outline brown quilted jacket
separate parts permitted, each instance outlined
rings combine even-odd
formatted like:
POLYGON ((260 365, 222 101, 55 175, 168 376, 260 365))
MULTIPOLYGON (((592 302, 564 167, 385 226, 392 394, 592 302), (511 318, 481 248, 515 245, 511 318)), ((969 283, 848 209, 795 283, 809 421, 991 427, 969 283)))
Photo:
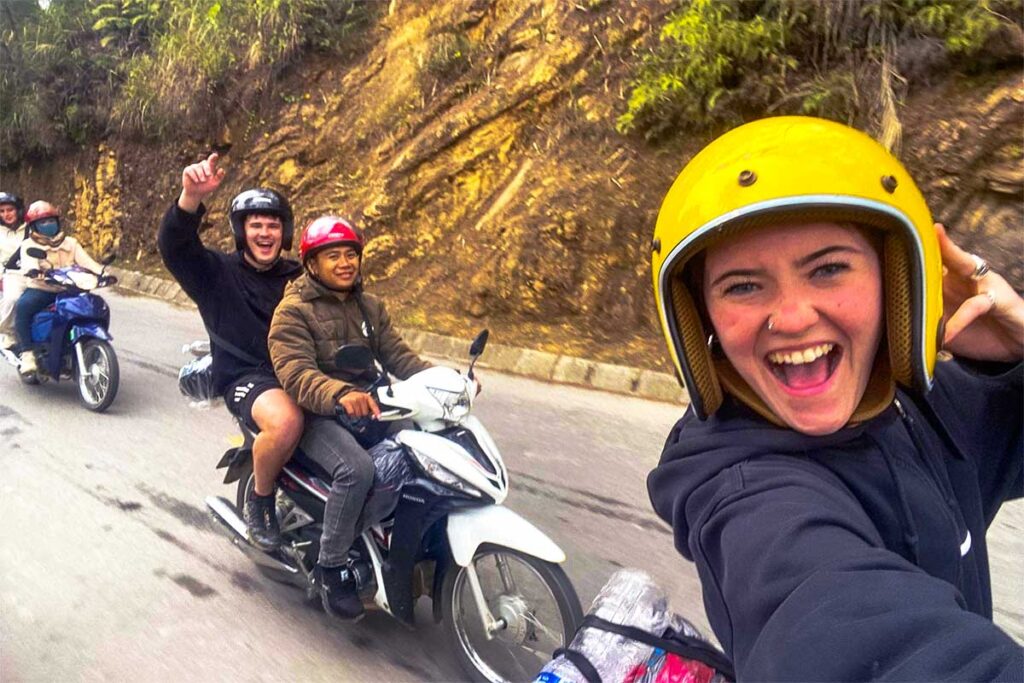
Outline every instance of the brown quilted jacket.
POLYGON ((339 397, 362 383, 358 378, 336 368, 333 359, 338 347, 344 344, 357 344, 371 347, 377 359, 389 373, 403 379, 432 366, 416 355, 397 333, 381 300, 367 293, 360 294, 372 329, 375 344, 371 345, 363 314, 354 294, 331 291, 305 273, 286 287, 283 298, 275 311, 269 332, 268 345, 275 372, 284 389, 303 408, 320 415, 333 415, 339 397))

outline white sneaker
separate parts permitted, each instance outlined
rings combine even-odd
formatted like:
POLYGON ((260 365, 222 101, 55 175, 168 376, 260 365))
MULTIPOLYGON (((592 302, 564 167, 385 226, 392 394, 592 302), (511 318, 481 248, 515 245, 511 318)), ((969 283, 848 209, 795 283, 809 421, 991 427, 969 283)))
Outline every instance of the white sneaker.
POLYGON ((31 375, 37 373, 37 365, 35 355, 33 351, 21 352, 20 358, 19 373, 23 375, 31 375))

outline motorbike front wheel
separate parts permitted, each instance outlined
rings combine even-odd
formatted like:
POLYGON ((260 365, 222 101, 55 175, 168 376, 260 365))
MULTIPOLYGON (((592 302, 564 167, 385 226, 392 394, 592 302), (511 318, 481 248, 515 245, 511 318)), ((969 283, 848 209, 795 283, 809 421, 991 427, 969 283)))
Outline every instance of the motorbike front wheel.
POLYGON ((445 576, 442 591, 442 616, 445 630, 464 670, 476 681, 531 681, 552 656, 555 649, 565 646, 570 642, 583 617, 579 599, 568 577, 559 565, 501 546, 483 545, 476 552, 472 561, 478 575, 484 599, 498 625, 488 640, 465 567, 454 565, 445 576))
POLYGON ((114 402, 119 386, 119 367, 116 355, 112 347, 107 341, 99 339, 88 339, 81 343, 81 356, 84 362, 80 367, 76 360, 76 381, 81 399, 88 409, 95 412, 103 412, 114 402))

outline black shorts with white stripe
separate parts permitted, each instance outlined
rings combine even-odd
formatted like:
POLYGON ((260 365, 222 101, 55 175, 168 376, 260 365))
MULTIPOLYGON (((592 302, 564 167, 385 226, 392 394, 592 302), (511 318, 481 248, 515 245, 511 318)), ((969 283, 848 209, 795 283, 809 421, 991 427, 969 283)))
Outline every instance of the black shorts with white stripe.
POLYGON ((228 387, 224 394, 224 399, 228 409, 231 413, 242 420, 249 429, 258 433, 259 429, 252 416, 252 407, 257 398, 266 391, 282 387, 273 373, 265 371, 256 371, 244 375, 228 387))

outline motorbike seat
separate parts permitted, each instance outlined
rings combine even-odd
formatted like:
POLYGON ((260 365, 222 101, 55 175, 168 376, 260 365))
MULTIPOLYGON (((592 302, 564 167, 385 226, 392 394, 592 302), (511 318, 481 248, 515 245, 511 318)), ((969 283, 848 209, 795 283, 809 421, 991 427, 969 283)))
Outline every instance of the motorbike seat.
MULTIPOLYGON (((296 467, 306 471, 309 474, 329 484, 332 481, 330 475, 317 463, 308 457, 298 446, 286 465, 290 467, 296 467)), ((252 430, 240 420, 236 418, 236 424, 242 433, 245 444, 250 445, 254 441, 259 430, 252 430)))

